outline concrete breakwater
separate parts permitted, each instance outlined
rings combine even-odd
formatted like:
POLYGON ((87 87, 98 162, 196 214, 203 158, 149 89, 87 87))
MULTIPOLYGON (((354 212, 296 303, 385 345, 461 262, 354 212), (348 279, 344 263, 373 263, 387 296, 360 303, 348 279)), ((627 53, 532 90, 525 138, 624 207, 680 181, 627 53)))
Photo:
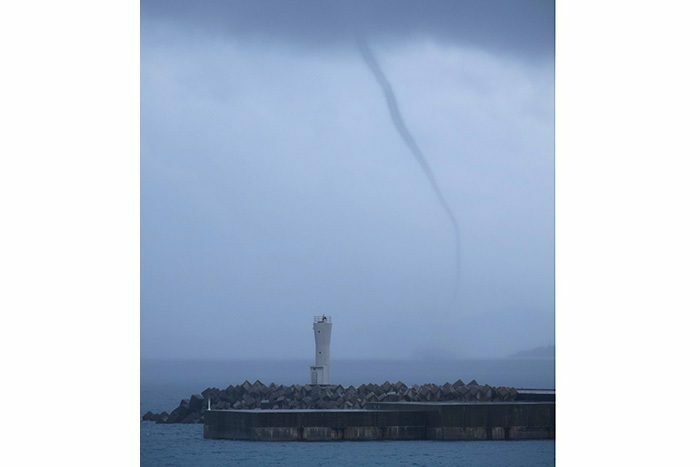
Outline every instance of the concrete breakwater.
POLYGON ((555 439, 555 402, 475 402, 415 403, 397 402, 393 403, 372 403, 368 409, 348 410, 219 410, 206 411, 204 418, 204 438, 261 441, 334 441, 411 440, 500 440, 555 439))
POLYGON ((466 384, 460 379, 453 383, 446 383, 442 385, 428 384, 408 386, 402 382, 375 384, 363 384, 358 386, 326 385, 266 385, 259 381, 252 383, 247 381, 238 385, 231 385, 225 389, 210 388, 181 401, 180 405, 170 412, 155 413, 147 412, 142 419, 162 423, 202 423, 209 404, 212 410, 249 410, 258 409, 281 410, 315 409, 334 410, 357 410, 369 408, 370 404, 385 402, 508 402, 524 399, 528 396, 513 388, 482 385, 473 380, 466 384))

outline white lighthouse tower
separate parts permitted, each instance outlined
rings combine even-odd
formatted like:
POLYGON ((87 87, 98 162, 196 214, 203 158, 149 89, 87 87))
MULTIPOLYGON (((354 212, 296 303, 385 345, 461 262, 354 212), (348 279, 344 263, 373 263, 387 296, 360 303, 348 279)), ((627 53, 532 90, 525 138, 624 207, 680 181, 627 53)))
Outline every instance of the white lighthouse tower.
POLYGON ((315 365, 310 367, 311 377, 311 384, 330 384, 330 342, 332 325, 330 316, 323 315, 314 317, 313 328, 315 340, 315 365))

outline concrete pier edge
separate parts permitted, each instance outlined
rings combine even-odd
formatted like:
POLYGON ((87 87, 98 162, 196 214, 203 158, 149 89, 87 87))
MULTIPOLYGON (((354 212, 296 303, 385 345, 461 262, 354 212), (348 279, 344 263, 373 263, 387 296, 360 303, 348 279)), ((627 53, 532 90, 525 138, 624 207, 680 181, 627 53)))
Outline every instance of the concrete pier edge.
POLYGON ((206 411, 204 419, 204 438, 261 441, 327 441, 420 440, 503 440, 555 439, 555 402, 445 403, 375 403, 366 409, 350 410, 219 410, 206 411))

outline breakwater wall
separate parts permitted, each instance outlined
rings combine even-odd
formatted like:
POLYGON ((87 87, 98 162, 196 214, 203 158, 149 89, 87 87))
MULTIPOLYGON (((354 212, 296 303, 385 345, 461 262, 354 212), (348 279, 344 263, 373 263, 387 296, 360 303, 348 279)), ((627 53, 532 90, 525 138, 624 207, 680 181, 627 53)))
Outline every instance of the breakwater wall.
POLYGON ((427 414, 423 411, 344 410, 250 410, 246 411, 210 411, 205 414, 204 423, 204 438, 267 441, 313 441, 411 439, 425 439, 426 433, 427 414))
POLYGON ((555 439, 555 403, 549 402, 424 403, 371 403, 366 409, 346 410, 213 410, 204 413, 204 438, 264 441, 337 441, 341 440, 358 441, 385 440, 498 440, 555 439))
POLYGON ((213 410, 238 410, 261 409, 283 410, 292 409, 328 409, 332 410, 368 408, 368 404, 379 402, 422 402, 477 401, 482 402, 499 401, 503 402, 523 400, 524 395, 514 388, 482 385, 473 380, 466 385, 461 379, 453 383, 446 383, 442 385, 428 384, 408 386, 402 382, 377 384, 363 384, 359 386, 325 385, 277 385, 273 383, 268 386, 259 381, 252 383, 246 381, 242 384, 228 387, 224 389, 210 388, 181 401, 180 405, 170 412, 155 413, 149 412, 143 415, 143 420, 161 423, 196 423, 203 422, 205 409, 210 405, 213 410))

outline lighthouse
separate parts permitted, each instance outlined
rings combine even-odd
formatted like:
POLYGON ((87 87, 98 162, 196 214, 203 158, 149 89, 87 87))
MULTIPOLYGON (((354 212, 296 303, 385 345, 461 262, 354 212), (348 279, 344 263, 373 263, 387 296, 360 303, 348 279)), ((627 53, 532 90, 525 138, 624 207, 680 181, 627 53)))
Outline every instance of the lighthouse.
POLYGON ((313 325, 313 329, 315 341, 315 365, 310 367, 311 380, 311 384, 330 384, 330 342, 332 325, 330 316, 323 315, 314 317, 313 325))

